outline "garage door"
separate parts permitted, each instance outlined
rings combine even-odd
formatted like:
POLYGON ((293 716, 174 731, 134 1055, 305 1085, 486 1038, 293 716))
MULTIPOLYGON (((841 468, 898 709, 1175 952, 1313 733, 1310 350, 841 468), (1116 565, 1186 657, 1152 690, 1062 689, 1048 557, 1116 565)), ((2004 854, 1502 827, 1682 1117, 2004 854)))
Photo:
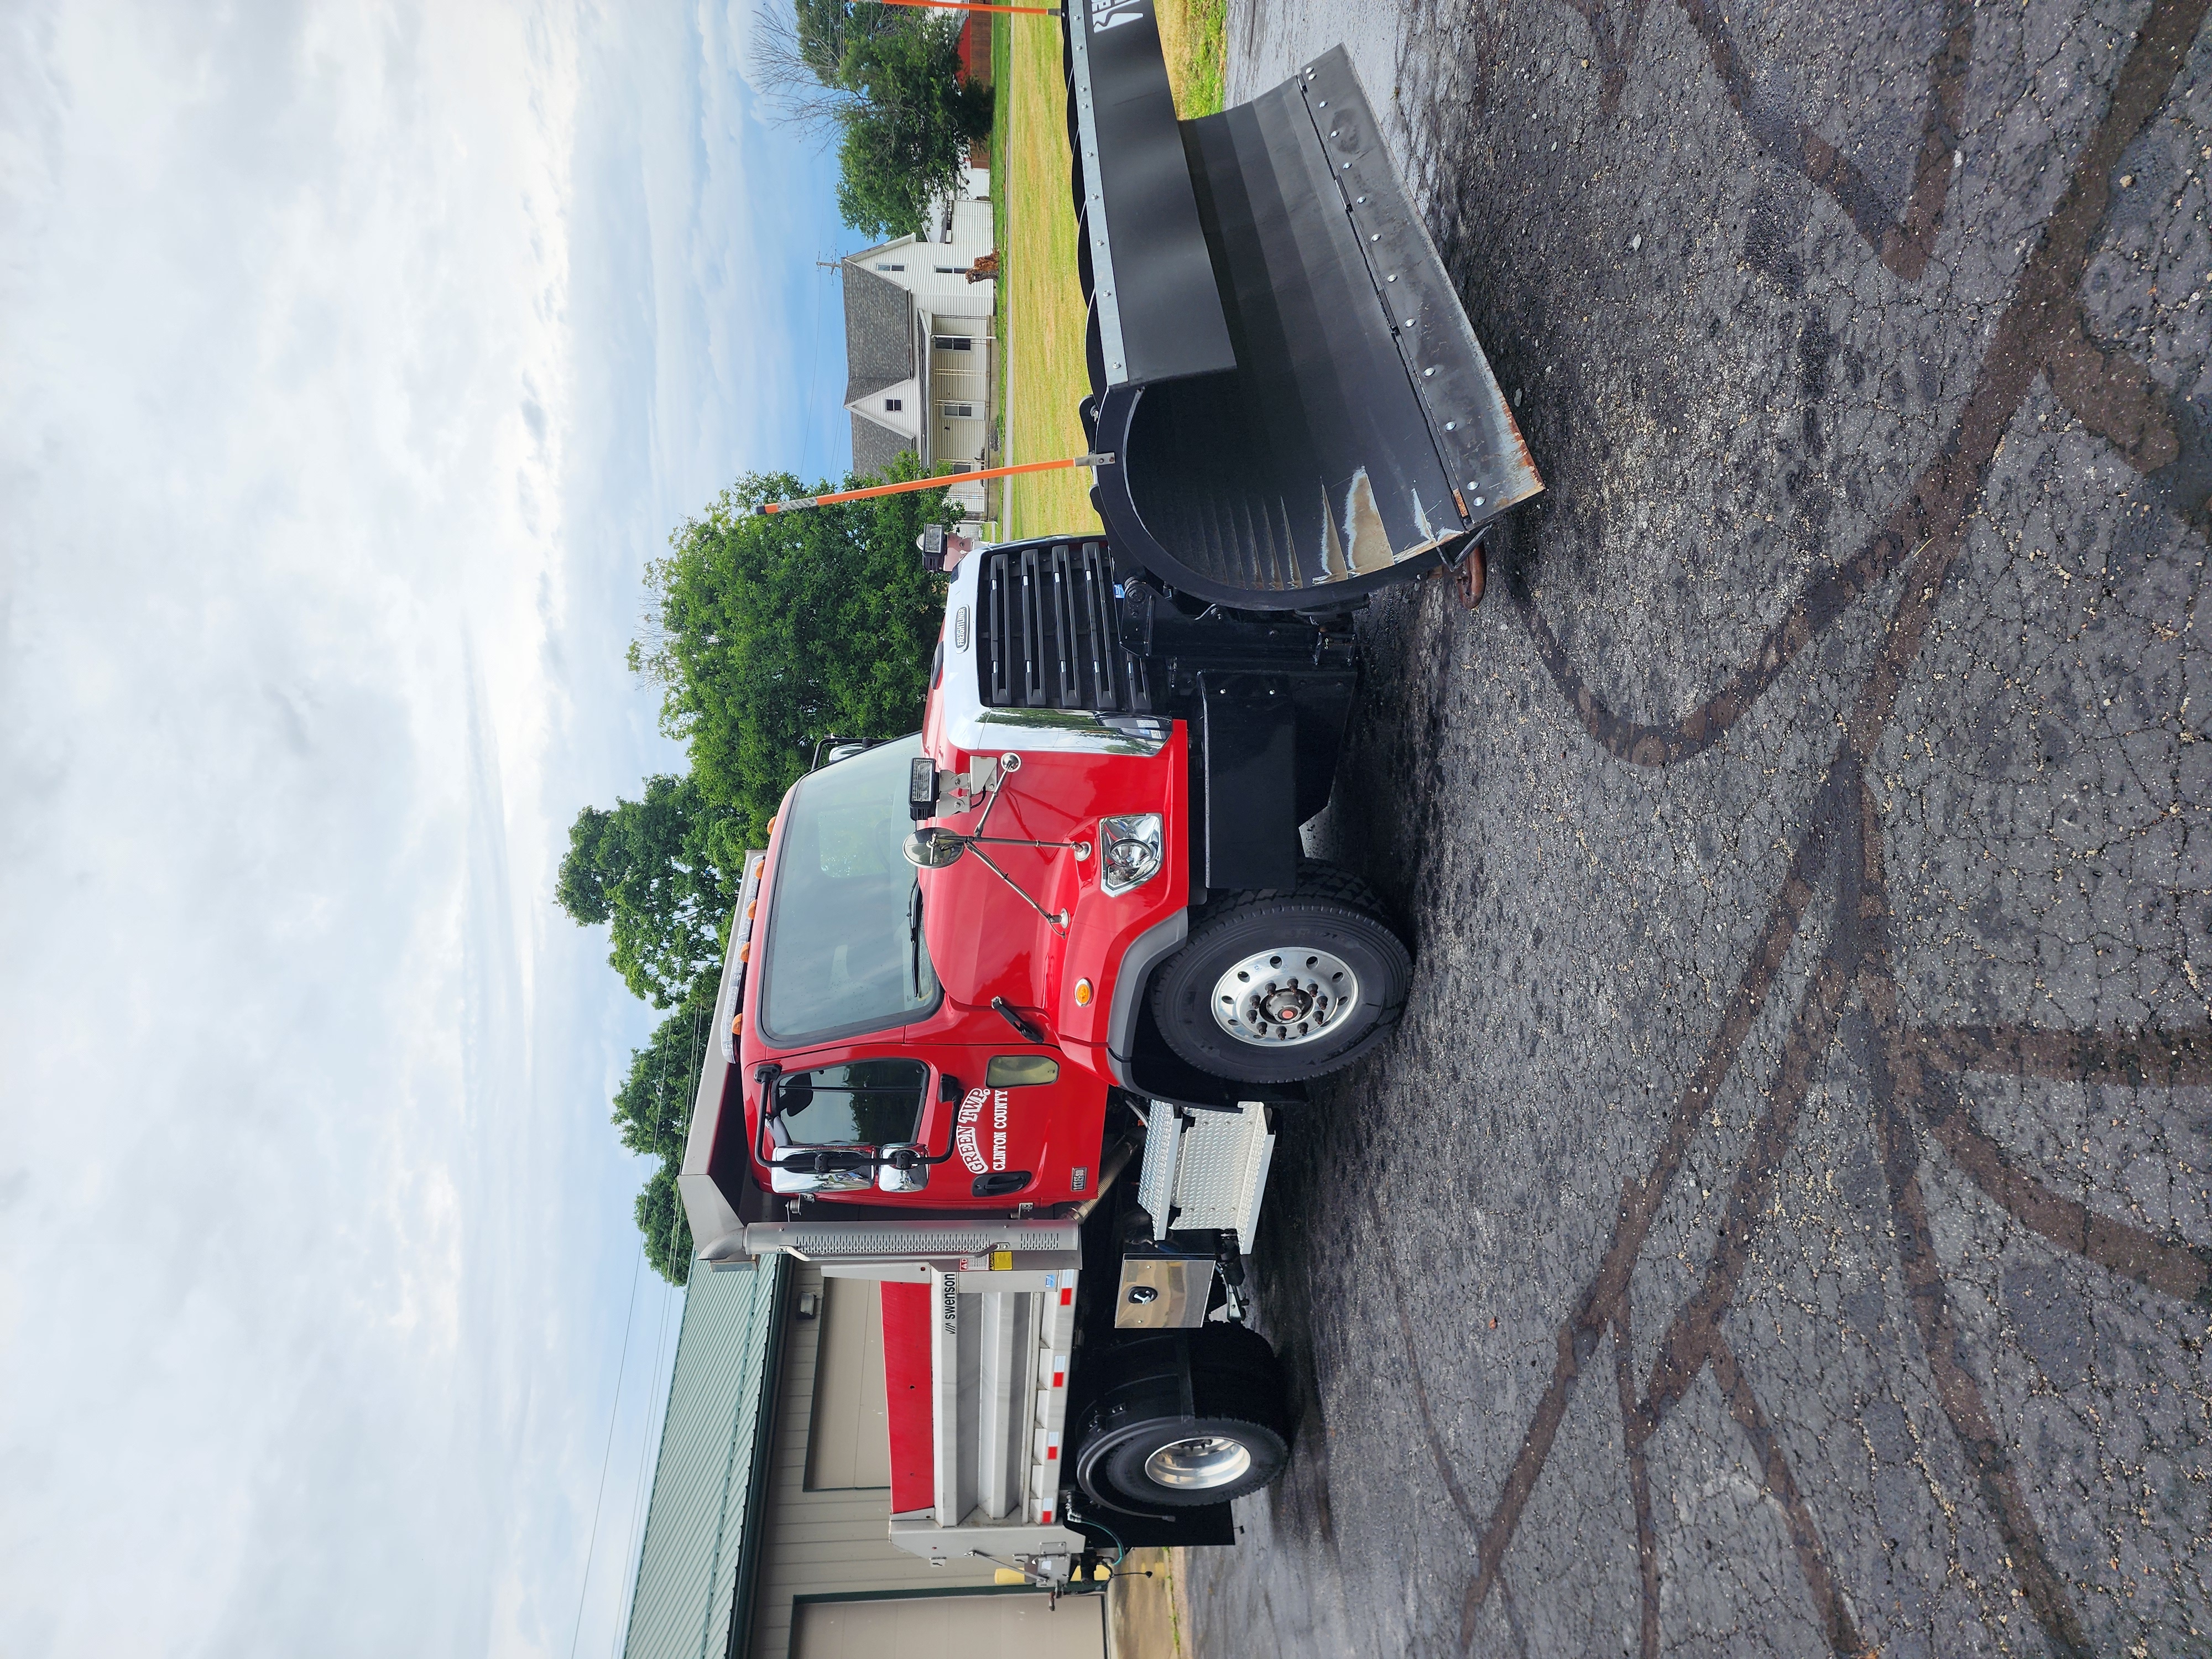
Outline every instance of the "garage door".
POLYGON ((940 1595, 914 1599, 799 1604, 795 1608, 793 1659, 1102 1659, 1104 1650, 1103 1596, 1070 1597, 1051 1608, 1041 1595, 940 1595))
POLYGON ((882 1324, 878 1284, 868 1280, 831 1279, 824 1280, 825 1304, 821 1315, 813 1407, 809 1432, 805 1486, 808 1490, 884 1488, 890 1485, 882 1324))

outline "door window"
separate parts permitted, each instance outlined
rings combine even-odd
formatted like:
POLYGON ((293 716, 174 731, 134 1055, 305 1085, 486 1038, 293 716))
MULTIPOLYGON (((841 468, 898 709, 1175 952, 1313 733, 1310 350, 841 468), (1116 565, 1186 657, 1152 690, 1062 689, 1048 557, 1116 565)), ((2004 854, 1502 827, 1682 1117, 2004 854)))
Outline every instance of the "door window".
POLYGON ((1036 1054, 994 1055, 988 1062, 985 1084, 994 1089, 1046 1085, 1056 1081, 1059 1074, 1058 1061, 1046 1055, 1036 1054))
POLYGON ((912 1143, 918 1130, 928 1069, 918 1060, 884 1058, 860 1060, 779 1075, 774 1083, 781 1140, 792 1146, 883 1146, 912 1143))

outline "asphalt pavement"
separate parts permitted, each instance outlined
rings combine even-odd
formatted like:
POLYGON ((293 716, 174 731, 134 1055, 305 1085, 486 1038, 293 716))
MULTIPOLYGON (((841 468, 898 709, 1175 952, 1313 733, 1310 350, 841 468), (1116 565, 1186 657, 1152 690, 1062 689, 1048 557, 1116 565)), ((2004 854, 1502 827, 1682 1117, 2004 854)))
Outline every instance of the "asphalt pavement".
POLYGON ((1370 683, 1321 848, 1369 874, 1402 912, 1419 962, 1402 1034, 1285 1127, 1258 1249, 1261 1319, 1302 1379, 1304 1420, 1288 1477, 1238 1507, 1240 1549, 1193 1553, 1187 1577, 1198 1655, 2206 1654, 2212 1635, 2212 653, 2197 629, 2212 518, 2212 90, 2205 4, 1938 0, 1855 10, 1678 0, 1240 1, 1230 11, 1231 99, 1264 89, 1337 40, 1347 42, 1548 484, 1502 547, 1480 611, 1436 582, 1380 600, 1363 620, 1370 683))

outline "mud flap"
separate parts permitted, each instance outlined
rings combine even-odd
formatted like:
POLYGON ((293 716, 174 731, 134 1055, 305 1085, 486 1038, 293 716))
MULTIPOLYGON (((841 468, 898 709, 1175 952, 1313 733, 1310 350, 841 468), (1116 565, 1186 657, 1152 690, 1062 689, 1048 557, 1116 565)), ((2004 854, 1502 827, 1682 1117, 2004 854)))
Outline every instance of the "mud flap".
POLYGON ((1285 677, 1262 674, 1202 672, 1198 676, 1203 783, 1203 884, 1209 889, 1291 889, 1296 882, 1301 848, 1297 810, 1297 714, 1290 683, 1285 677))
POLYGON ((1336 47, 1261 98, 1201 120, 1176 124, 1149 0, 1070 10, 1067 59, 1076 186, 1091 317, 1091 447, 1115 457, 1097 472, 1097 500, 1117 550, 1182 592, 1244 608, 1317 610, 1433 567, 1482 526, 1543 486, 1433 244, 1406 196, 1347 55, 1336 47))

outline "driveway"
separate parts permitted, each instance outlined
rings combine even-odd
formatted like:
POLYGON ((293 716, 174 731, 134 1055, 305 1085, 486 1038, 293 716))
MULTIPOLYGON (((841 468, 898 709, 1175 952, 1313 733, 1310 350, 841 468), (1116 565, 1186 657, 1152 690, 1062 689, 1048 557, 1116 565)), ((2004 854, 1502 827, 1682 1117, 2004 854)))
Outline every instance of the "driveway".
POLYGON ((1258 1248, 1261 1316, 1309 1391, 1291 1474, 1238 1510, 1243 1547, 1194 1557, 1188 1586, 1199 1654, 2176 1654, 2212 1651, 2212 654, 2197 628, 2212 511, 2211 42, 2203 1, 1942 0, 1840 10, 1691 0, 1239 3, 1230 15, 1233 99, 1347 41, 1547 478, 1471 615, 1438 583, 1379 601, 1364 619, 1370 686, 1320 844, 1381 884, 1417 939, 1418 982, 1401 1036, 1288 1127, 1258 1248))

